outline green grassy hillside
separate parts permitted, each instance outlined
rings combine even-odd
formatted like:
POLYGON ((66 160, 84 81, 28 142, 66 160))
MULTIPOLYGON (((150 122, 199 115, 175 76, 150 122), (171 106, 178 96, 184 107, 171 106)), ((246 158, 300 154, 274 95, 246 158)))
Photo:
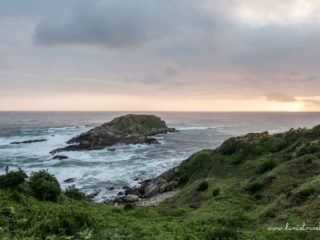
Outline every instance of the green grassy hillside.
POLYGON ((0 177, 0 239, 131 239, 220 239, 267 240, 282 239, 320 239, 320 231, 269 231, 268 227, 284 227, 288 223, 289 228, 305 224, 310 227, 319 226, 320 214, 320 125, 310 129, 298 129, 270 136, 266 133, 252 134, 227 140, 217 149, 197 152, 181 164, 175 178, 181 190, 176 197, 162 203, 158 206, 138 207, 128 204, 124 207, 117 207, 84 201, 78 191, 72 188, 61 194, 51 177, 43 176, 42 191, 35 182, 42 180, 33 176, 25 181, 10 181, 0 177), (52 188, 56 191, 45 191, 52 188), (39 195, 37 191, 44 193, 39 195))

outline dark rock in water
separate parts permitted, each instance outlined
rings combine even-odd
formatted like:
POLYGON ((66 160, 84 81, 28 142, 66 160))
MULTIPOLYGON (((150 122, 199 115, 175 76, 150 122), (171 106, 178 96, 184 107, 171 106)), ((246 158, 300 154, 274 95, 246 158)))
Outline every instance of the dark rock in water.
POLYGON ((124 193, 122 192, 118 192, 118 195, 124 195, 124 193))
POLYGON ((63 181, 66 183, 71 183, 77 180, 75 179, 77 178, 69 178, 63 181))
POLYGON ((115 189, 115 187, 111 186, 111 187, 106 188, 111 191, 115 189))
POLYGON ((34 140, 30 140, 19 142, 12 142, 9 144, 28 144, 32 143, 41 142, 47 141, 47 139, 38 139, 34 140))
POLYGON ((115 148, 111 148, 107 150, 110 152, 115 152, 117 150, 115 148))
POLYGON ((86 196, 88 200, 88 201, 92 201, 100 192, 102 190, 99 190, 95 192, 86 196))
POLYGON ((68 157, 63 155, 57 155, 52 158, 54 159, 63 160, 64 159, 68 159, 68 157))
POLYGON ((73 138, 66 143, 73 144, 66 147, 53 150, 51 154, 64 151, 70 151, 93 150, 102 149, 119 143, 132 144, 154 144, 159 142, 155 139, 149 137, 159 134, 163 134, 169 132, 175 132, 175 128, 168 128, 165 122, 158 117, 153 115, 137 115, 131 114, 123 116, 114 119, 110 122, 104 124, 73 138))

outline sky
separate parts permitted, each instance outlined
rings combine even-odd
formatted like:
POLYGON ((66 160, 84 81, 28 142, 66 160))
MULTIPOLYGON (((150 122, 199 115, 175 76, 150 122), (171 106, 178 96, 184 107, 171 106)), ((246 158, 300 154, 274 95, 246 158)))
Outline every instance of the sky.
POLYGON ((320 111, 320 1, 314 0, 122 0, 0 0, 0 110, 17 110, 142 111, 320 111))

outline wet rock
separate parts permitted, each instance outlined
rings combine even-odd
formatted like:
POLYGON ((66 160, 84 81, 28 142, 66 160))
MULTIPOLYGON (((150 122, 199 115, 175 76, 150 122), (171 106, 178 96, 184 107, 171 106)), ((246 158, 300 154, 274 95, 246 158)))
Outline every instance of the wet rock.
POLYGON ((117 150, 115 148, 111 148, 107 150, 110 152, 115 152, 117 150))
POLYGON ((63 160, 64 159, 68 159, 68 157, 63 155, 57 155, 52 158, 54 159, 63 160))
POLYGON ((88 200, 88 201, 92 201, 100 192, 102 190, 97 190, 99 191, 96 191, 93 193, 86 196, 88 200))
POLYGON ((30 140, 19 142, 12 142, 9 144, 28 144, 32 143, 41 142, 47 141, 47 139, 38 139, 34 140, 30 140))
POLYGON ((106 189, 111 191, 115 189, 115 187, 111 186, 112 187, 109 187, 106 189))
POLYGON ((69 178, 63 181, 66 183, 71 183, 76 181, 76 178, 69 178))
POLYGON ((118 192, 118 195, 124 195, 124 193, 122 192, 118 192))

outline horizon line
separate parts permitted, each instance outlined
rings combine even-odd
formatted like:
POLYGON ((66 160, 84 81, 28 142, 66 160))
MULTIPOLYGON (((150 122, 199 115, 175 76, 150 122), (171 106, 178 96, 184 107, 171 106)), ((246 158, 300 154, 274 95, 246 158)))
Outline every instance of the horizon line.
POLYGON ((276 111, 265 111, 245 110, 240 110, 236 111, 230 110, 223 111, 219 110, 218 111, 212 110, 205 111, 189 110, 182 110, 184 111, 176 110, 1 110, 0 108, 0 112, 182 112, 205 113, 217 112, 226 113, 320 113, 320 111, 280 111, 274 110, 276 111))

